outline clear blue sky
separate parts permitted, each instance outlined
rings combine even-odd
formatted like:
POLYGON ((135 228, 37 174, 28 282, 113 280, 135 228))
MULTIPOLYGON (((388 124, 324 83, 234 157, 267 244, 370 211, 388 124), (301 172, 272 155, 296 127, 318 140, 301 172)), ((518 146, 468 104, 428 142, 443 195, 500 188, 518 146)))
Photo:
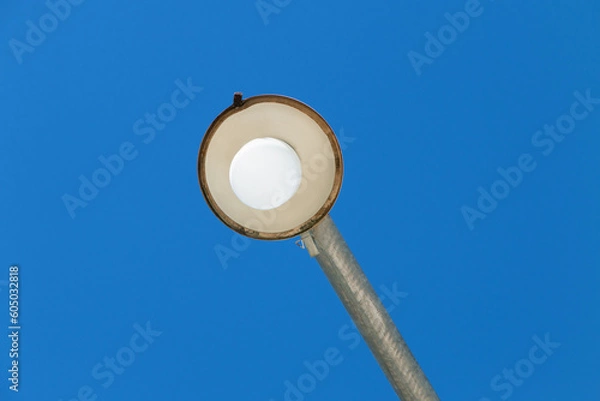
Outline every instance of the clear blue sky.
MULTIPOLYGON (((213 216, 200 193, 196 173, 197 151, 206 128, 239 90, 248 96, 274 92, 300 99, 320 112, 344 141, 345 175, 341 194, 331 214, 377 291, 397 292, 383 301, 442 399, 451 401, 600 400, 599 292, 600 66, 600 6, 593 0, 524 2, 483 0, 354 2, 302 0, 263 0, 259 11, 253 0, 221 2, 138 2, 75 0, 71 3, 11 2, 0 5, 0 110, 1 254, 0 298, 8 300, 8 267, 20 265, 20 306, 19 393, 8 390, 9 338, 0 340, 3 400, 307 400, 395 400, 395 396, 364 343, 358 340, 347 315, 316 262, 290 240, 278 242, 232 239, 232 232, 213 216), (221 261, 214 250, 229 249, 231 258, 221 261), (93 179, 105 187, 92 189, 93 179)), ((7 307, 1 325, 9 325, 7 307)))

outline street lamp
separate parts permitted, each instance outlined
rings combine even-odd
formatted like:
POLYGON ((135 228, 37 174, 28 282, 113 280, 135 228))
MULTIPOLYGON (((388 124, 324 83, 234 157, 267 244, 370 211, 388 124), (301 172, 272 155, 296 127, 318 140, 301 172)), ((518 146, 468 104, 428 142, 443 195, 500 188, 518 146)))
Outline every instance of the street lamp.
POLYGON ((351 252, 329 214, 341 188, 343 169, 341 149, 332 129, 318 113, 304 103, 288 97, 276 95, 263 95, 242 99, 241 93, 236 93, 232 105, 226 109, 212 122, 201 143, 198 160, 198 173, 201 190, 210 208, 223 223, 240 234, 261 240, 280 240, 300 236, 311 257, 316 259, 344 305, 400 399, 404 401, 440 401, 351 252))

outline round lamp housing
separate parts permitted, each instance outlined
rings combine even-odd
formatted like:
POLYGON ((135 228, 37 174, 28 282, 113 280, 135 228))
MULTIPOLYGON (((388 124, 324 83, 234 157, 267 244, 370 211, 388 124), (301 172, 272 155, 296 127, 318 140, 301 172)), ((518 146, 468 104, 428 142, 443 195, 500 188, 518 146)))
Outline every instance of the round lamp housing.
POLYGON ((233 105, 224 110, 210 125, 201 143, 198 159, 198 173, 201 190, 211 210, 229 227, 239 233, 248 237, 267 240, 279 240, 294 237, 308 230, 324 218, 333 206, 341 188, 343 169, 341 149, 333 131, 324 119, 314 110, 300 101, 280 95, 259 95, 242 100, 240 94, 235 94, 233 105))

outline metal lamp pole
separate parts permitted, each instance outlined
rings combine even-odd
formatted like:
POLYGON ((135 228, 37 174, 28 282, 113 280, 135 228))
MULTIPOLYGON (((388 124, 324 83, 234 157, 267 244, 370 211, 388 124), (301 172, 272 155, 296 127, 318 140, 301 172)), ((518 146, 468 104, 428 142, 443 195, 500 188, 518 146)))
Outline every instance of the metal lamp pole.
POLYGON ((401 401, 440 401, 437 395, 394 324, 330 216, 328 214, 320 223, 302 235, 302 239, 311 257, 315 257, 339 297, 368 345, 401 401))
POLYGON ((201 190, 210 208, 223 223, 240 234, 260 240, 284 240, 300 235, 311 256, 316 258, 394 389, 402 401, 440 401, 351 252, 328 213, 337 198, 341 187, 343 168, 341 149, 333 130, 319 114, 307 105, 294 99, 278 95, 260 95, 243 100, 241 93, 235 93, 232 105, 223 111, 210 125, 201 143, 198 158, 198 177, 201 190), (286 172, 301 173, 302 190, 297 186, 288 192, 290 185, 286 172), (301 165, 318 166, 319 174, 311 175, 302 169, 301 165), (286 200, 280 200, 287 193, 286 200), (246 184, 264 184, 268 186, 246 184))

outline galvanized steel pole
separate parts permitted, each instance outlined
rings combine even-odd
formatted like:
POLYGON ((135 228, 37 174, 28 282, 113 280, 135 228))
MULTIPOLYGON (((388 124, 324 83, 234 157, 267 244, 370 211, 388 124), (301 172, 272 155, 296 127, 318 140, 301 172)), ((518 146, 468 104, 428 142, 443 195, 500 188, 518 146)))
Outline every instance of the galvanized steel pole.
POLYGON ((440 401, 437 395, 400 334, 331 218, 328 214, 320 223, 302 235, 302 239, 311 256, 315 257, 368 345, 401 401, 440 401))

